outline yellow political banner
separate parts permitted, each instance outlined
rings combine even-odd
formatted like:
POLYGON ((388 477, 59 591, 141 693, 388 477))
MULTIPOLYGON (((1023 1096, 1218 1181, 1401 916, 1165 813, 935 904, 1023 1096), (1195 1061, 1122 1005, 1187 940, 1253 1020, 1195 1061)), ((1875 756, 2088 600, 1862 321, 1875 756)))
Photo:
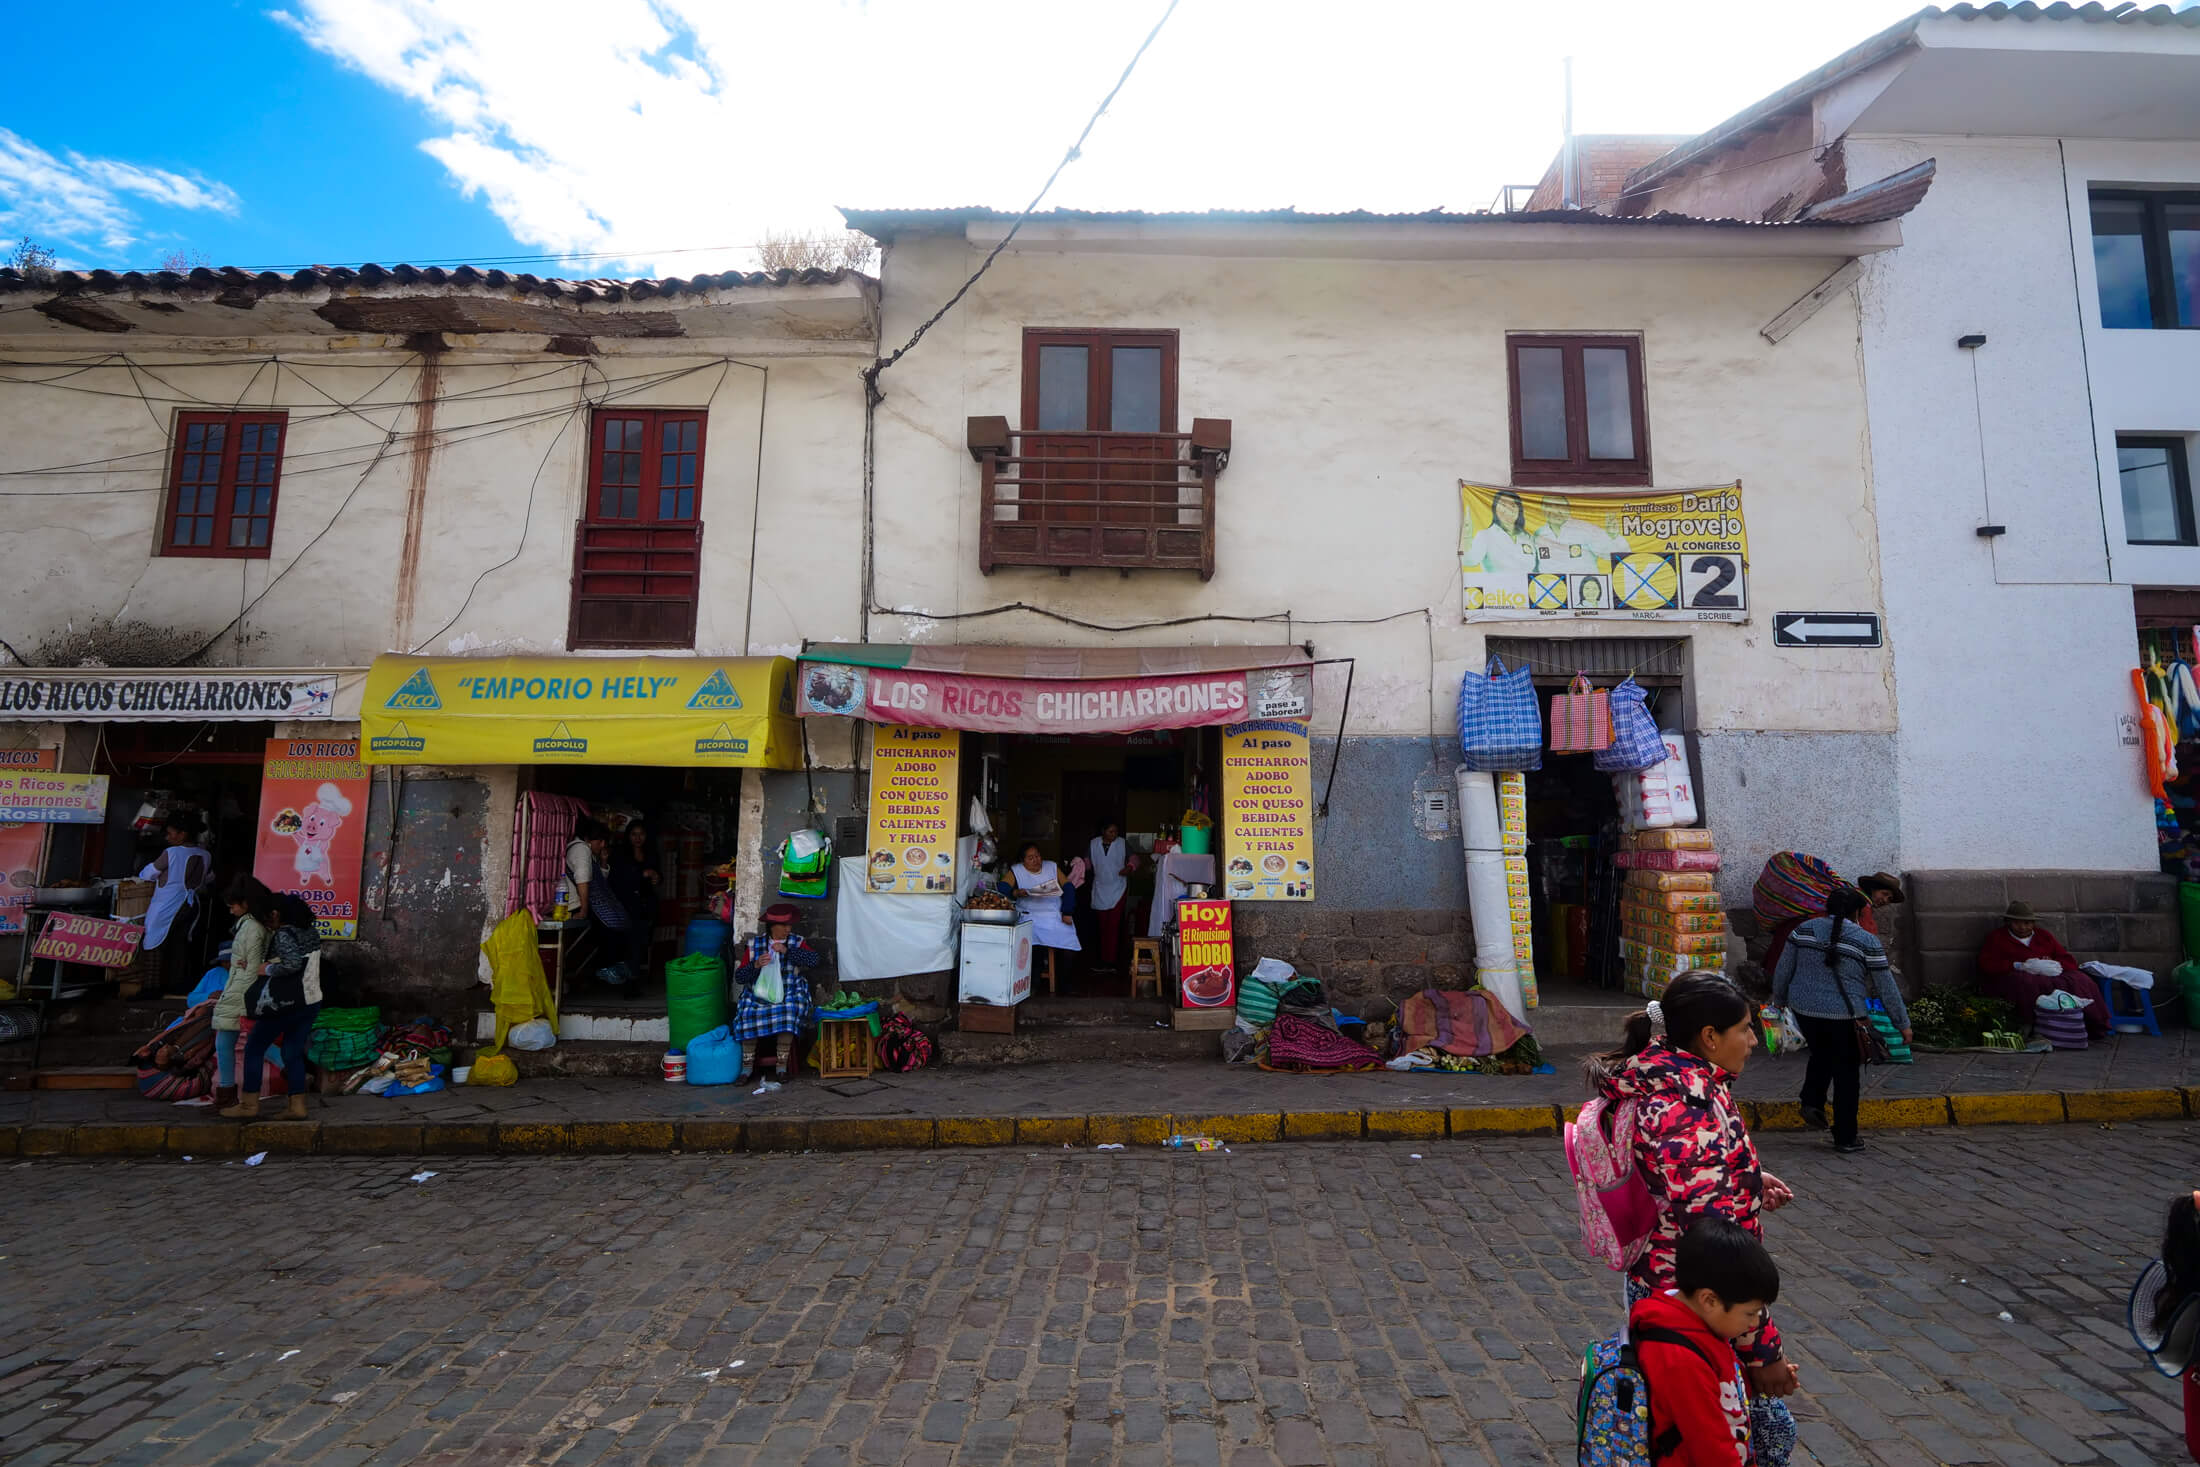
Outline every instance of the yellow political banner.
POLYGON ((1460 546, 1464 610, 1467 620, 1595 619, 1746 622, 1749 618, 1746 581, 1747 543, 1741 483, 1683 491, 1566 492, 1487 486, 1461 481, 1463 520, 1460 546))
POLYGON ((1265 719, 1224 726, 1222 740, 1222 796, 1225 863, 1222 894, 1232 900, 1313 901, 1315 892, 1312 782, 1308 724, 1304 720, 1265 719))
POLYGON ((936 894, 953 892, 961 730, 873 724, 866 883, 873 893, 936 894))
POLYGON ((787 769, 801 768, 800 734, 793 713, 792 662, 785 658, 626 657, 606 658, 424 658, 384 655, 370 669, 361 709, 363 764, 515 764, 572 763, 787 769))

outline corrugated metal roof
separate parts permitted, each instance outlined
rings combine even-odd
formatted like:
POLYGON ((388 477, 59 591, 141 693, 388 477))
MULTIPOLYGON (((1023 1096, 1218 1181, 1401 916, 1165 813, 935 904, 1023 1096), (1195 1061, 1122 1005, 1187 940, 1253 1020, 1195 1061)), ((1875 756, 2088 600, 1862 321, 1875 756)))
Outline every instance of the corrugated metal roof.
MULTIPOLYGON (((1697 217, 1667 212, 1636 216, 1619 216, 1580 210, 1544 210, 1511 212, 1436 210, 1396 213, 1366 211, 1310 212, 1286 208, 1265 210, 1215 209, 1200 211, 1089 210, 1053 209, 1032 214, 1030 223, 1287 223, 1325 225, 1436 224, 1506 228, 1526 224, 1556 224, 1622 228, 1655 227, 1700 227, 1761 230, 1839 226, 1859 221, 1807 220, 1766 221, 1697 217)), ((897 209, 850 209, 840 209, 849 226, 884 242, 902 234, 953 233, 979 222, 1012 222, 1018 214, 984 207, 897 209)))
POLYGON ((1808 220, 1857 224, 1900 218, 1916 208, 1929 191, 1937 170, 1937 159, 1929 158, 1910 168, 1811 206, 1801 216, 1808 220))
POLYGON ((1961 3, 1944 7, 1931 5, 1881 31, 1629 176, 1627 193, 1640 192, 1836 82, 1868 68, 1913 45, 1918 27, 1928 20, 2004 20, 2167 26, 2200 29, 2200 6, 2179 11, 2166 4, 2143 6, 2131 2, 2108 6, 2096 2, 2074 5, 2059 0, 2043 5, 2030 0, 2007 3, 1997 0, 1987 4, 1961 3))
POLYGON ((13 269, 0 269, 0 294, 31 292, 50 294, 172 294, 198 290, 241 291, 260 296, 329 290, 422 294, 441 289, 489 289, 580 302, 636 301, 729 289, 836 284, 851 277, 868 280, 860 271, 818 269, 708 273, 685 278, 568 280, 462 265, 455 268, 367 264, 354 267, 313 266, 290 273, 245 270, 237 267, 201 268, 186 272, 52 271, 31 278, 13 269))

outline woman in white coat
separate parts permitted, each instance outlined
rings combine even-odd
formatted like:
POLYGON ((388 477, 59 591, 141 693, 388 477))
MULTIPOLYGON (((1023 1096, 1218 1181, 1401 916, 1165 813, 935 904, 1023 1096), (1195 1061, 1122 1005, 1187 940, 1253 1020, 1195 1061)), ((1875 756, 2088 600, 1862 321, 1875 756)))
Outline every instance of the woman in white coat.
POLYGON ((197 817, 179 811, 168 816, 164 825, 165 847, 139 874, 157 884, 145 919, 144 948, 161 954, 162 992, 184 993, 195 983, 205 966, 198 950, 203 916, 199 891, 212 879, 212 854, 198 843, 197 817))
POLYGON ((1127 889, 1128 850, 1118 825, 1110 820, 1090 843, 1088 857, 1092 872, 1089 906, 1097 950, 1097 966, 1108 971, 1117 968, 1127 889))

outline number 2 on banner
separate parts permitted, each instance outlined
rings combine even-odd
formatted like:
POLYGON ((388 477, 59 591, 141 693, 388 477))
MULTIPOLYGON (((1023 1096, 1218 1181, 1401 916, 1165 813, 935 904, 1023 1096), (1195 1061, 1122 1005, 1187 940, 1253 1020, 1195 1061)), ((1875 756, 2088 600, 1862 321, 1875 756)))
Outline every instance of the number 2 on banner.
POLYGON ((1682 604, 1688 610, 1705 613, 1729 613, 1746 611, 1746 584, 1742 576, 1739 557, 1728 554, 1701 554, 1683 557, 1682 566, 1682 604))

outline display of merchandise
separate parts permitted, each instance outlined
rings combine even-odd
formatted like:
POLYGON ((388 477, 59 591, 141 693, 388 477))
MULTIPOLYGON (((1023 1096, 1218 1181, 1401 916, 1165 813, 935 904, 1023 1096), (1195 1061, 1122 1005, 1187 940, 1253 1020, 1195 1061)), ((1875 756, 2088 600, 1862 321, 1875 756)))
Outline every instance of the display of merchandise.
POLYGON ((1722 969, 1728 949, 1727 919, 1710 873, 1718 869, 1719 857, 1713 832, 1699 827, 1667 825, 1630 830, 1614 860, 1627 873, 1623 894, 1621 955, 1626 991, 1649 999, 1661 996, 1674 977, 1699 968, 1722 969))

